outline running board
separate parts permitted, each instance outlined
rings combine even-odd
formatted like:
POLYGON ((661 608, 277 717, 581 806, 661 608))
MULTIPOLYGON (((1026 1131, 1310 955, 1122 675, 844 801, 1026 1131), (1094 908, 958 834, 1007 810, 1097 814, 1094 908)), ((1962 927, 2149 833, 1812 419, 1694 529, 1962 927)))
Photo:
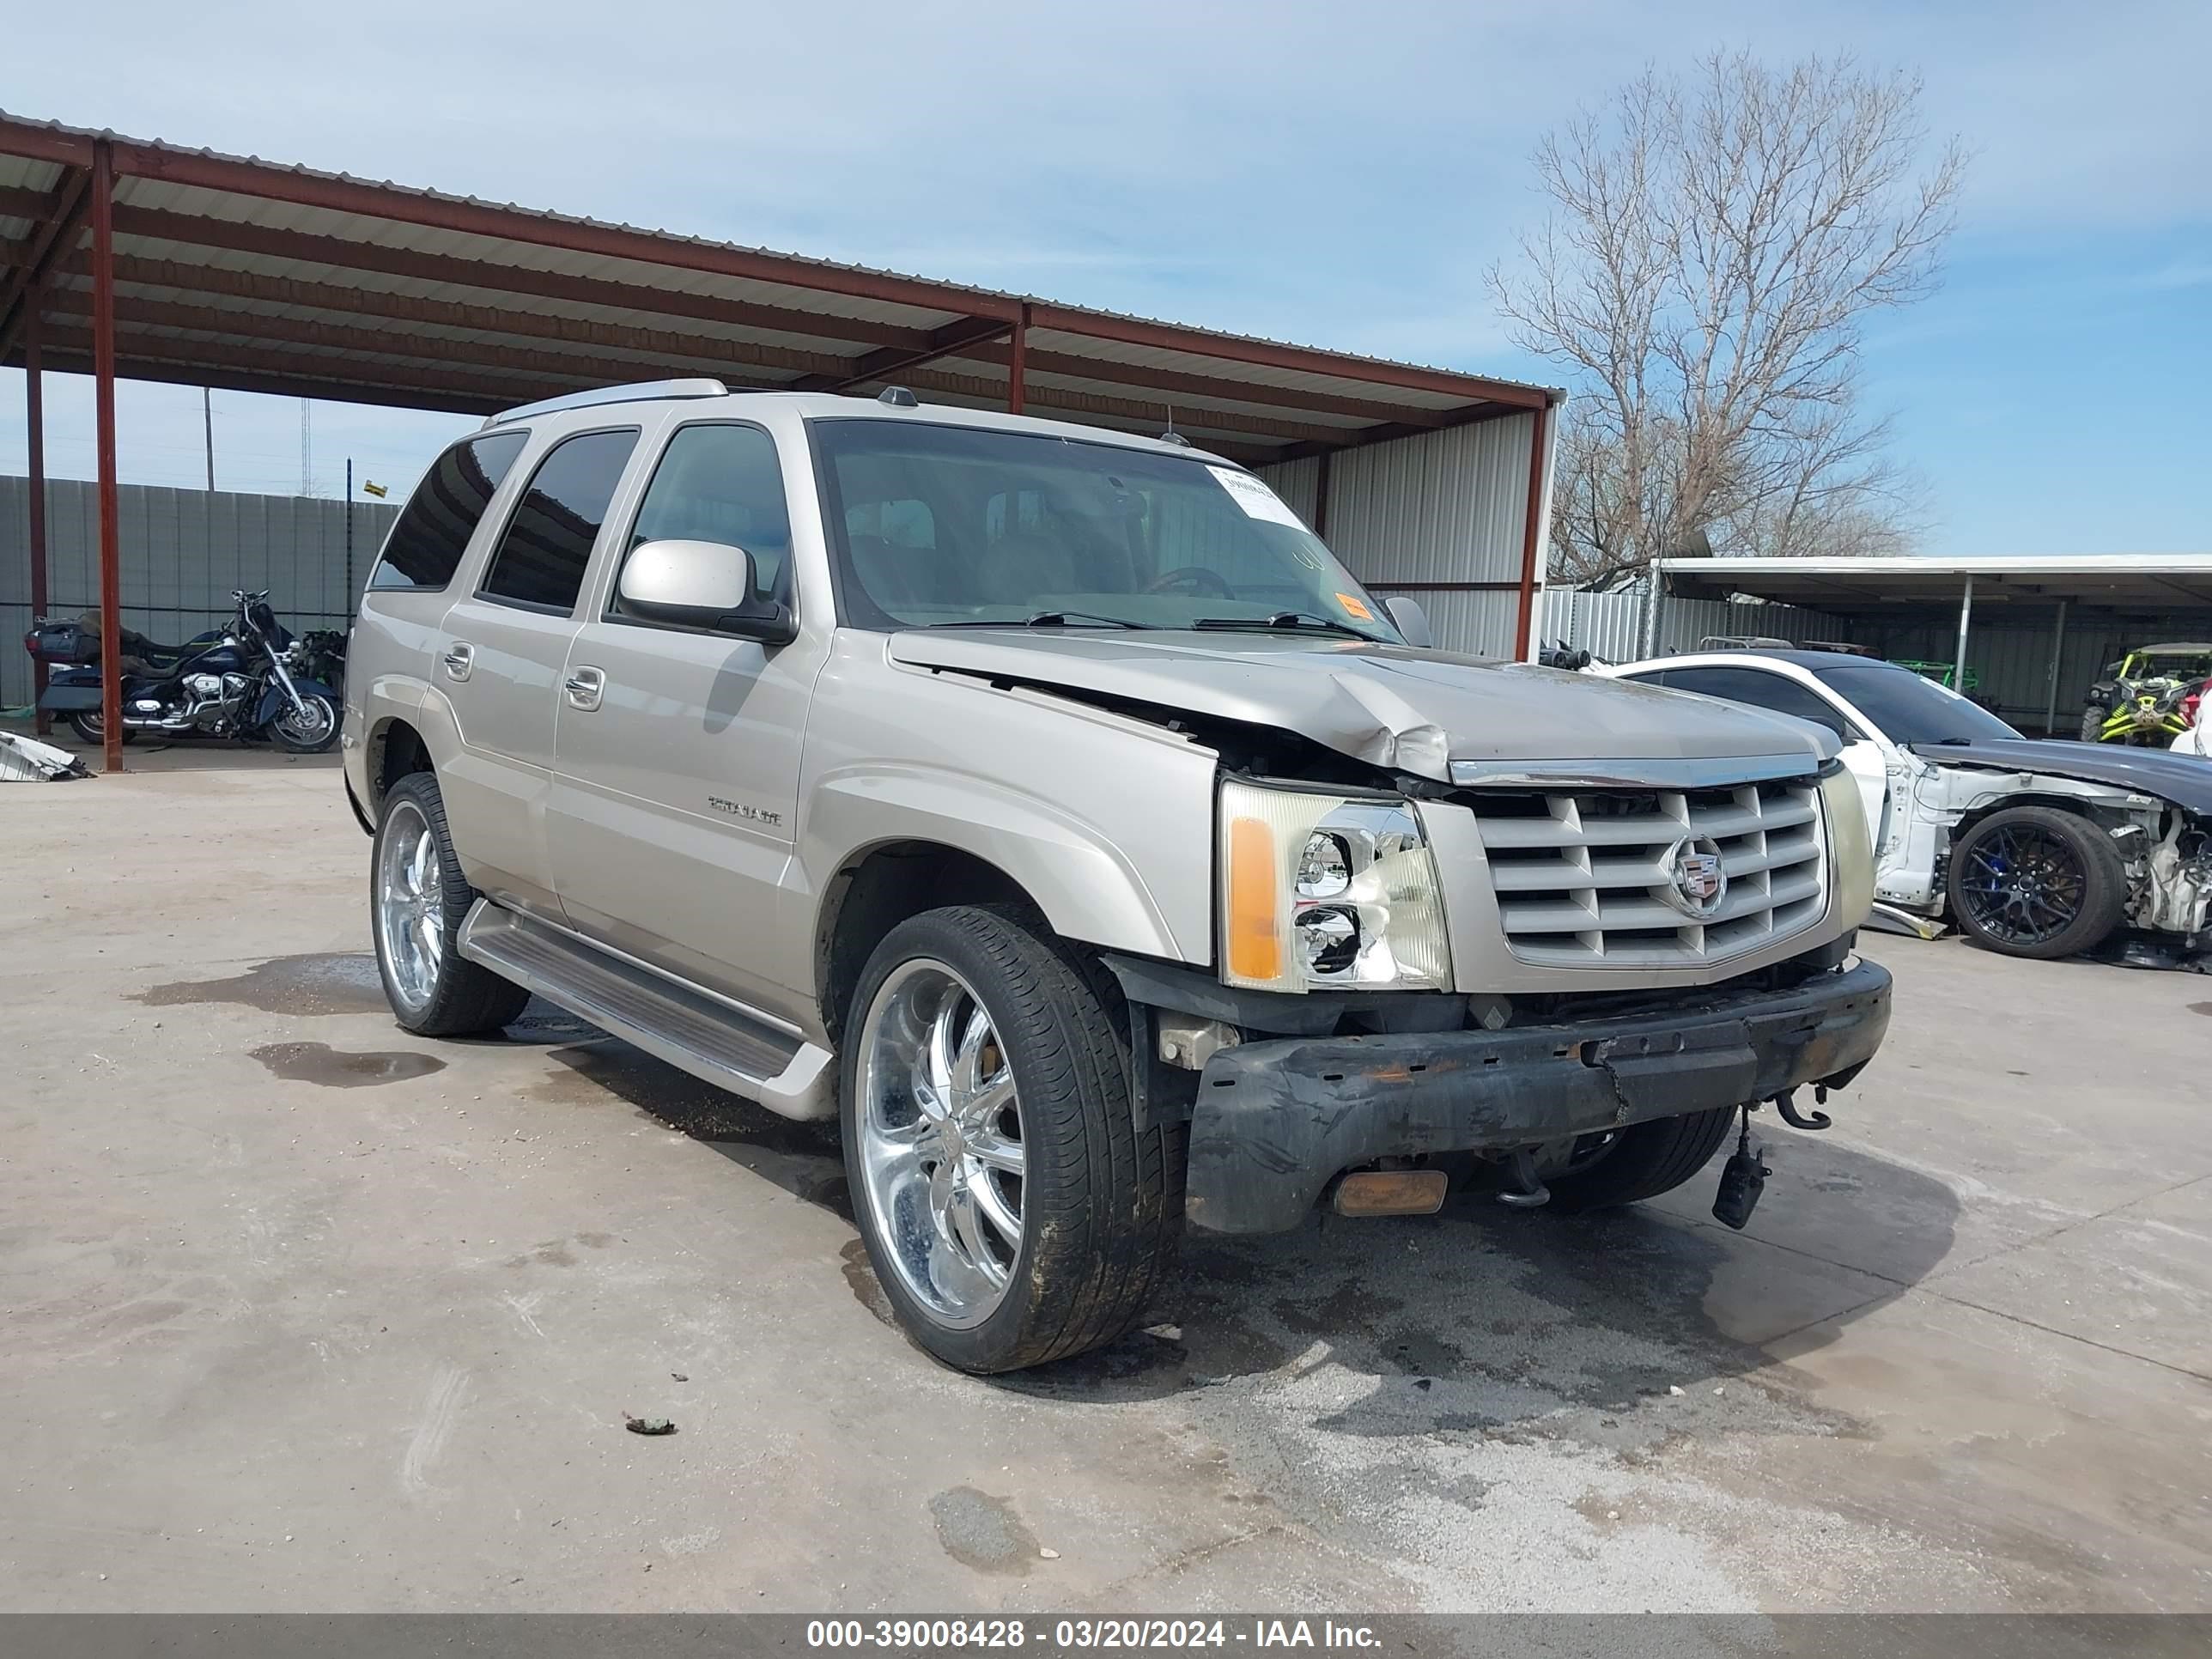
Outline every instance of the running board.
POLYGON ((757 1101, 775 1113, 798 1120, 834 1116, 833 1056, 827 1050, 657 973, 614 957, 581 939, 479 898, 464 921, 457 945, 462 956, 710 1084, 757 1101))

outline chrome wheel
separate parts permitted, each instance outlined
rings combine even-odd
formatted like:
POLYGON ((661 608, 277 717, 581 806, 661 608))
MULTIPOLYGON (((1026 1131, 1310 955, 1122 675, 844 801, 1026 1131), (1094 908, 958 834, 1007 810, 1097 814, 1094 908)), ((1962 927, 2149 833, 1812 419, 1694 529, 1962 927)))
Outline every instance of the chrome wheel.
POLYGON ((311 752, 326 744, 336 731, 338 718, 330 701, 318 695, 303 696, 301 709, 286 708, 273 723, 276 737, 285 747, 311 752))
POLYGON ((1005 1296, 1024 1243, 1024 1144, 1014 1079, 1006 1051, 975 990, 947 964, 926 957, 903 963, 884 982, 868 1007, 859 1037, 857 1112, 863 1194, 878 1242, 908 1291, 941 1324, 968 1328, 986 1320, 1005 1296))
POLYGON ((375 902, 378 940, 390 990, 410 1014, 426 1007, 436 993, 444 953, 445 913, 442 892, 442 863, 431 826, 418 805, 401 799, 390 806, 378 855, 375 902))

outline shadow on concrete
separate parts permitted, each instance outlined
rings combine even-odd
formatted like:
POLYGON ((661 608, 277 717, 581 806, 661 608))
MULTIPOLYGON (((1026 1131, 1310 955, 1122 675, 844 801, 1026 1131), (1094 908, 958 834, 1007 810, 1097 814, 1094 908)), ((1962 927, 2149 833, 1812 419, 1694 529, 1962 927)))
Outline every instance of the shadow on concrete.
MULTIPOLYGON (((560 1067, 527 1091, 532 1098, 560 1105, 592 1105, 617 1099, 665 1127, 700 1140, 732 1162, 849 1221, 851 1213, 836 1125, 792 1121, 725 1091, 614 1037, 595 1035, 581 1042, 568 1036, 544 1054, 560 1067)), ((525 1017, 542 1006, 534 1000, 525 1017)))
MULTIPOLYGON (((1297 1232, 1270 1238, 1187 1237, 1180 1279, 1146 1328, 1103 1350, 998 1382, 1014 1391, 1075 1403, 1154 1399, 1241 1383, 1290 1384, 1324 1364, 1371 1380, 1360 1397, 1317 1417, 1314 1426, 1343 1435, 1400 1437, 1471 1431, 1510 1434, 1542 1424, 1540 1433, 1637 1444, 1647 1437, 1626 1419, 1656 1398, 1680 1407, 1691 1390, 1736 1392, 1729 1421, 1743 1427, 1745 1386, 1729 1381, 1771 1368, 1767 1346, 1789 1334, 1822 1346, 1846 1323, 1897 1297, 1950 1253, 1960 1202, 1948 1187, 1831 1137, 1791 1136, 1774 1149, 1790 1180, 1771 1186, 1751 1236, 1650 1204, 1588 1218, 1510 1211, 1486 1196, 1458 1198, 1435 1218, 1363 1222, 1317 1215, 1297 1232), (1781 1206, 1832 1207, 1820 1220, 1826 1257, 1792 1245, 1781 1206), (1880 1274, 1841 1266, 1879 1239, 1880 1274)), ((1774 1405, 1776 1431, 1821 1431, 1800 1404, 1774 1405)), ((1680 1193, 1703 1206, 1719 1173, 1718 1158, 1680 1193)))
MULTIPOLYGON (((1316 1418, 1315 1427, 1340 1436, 1395 1437, 1468 1431, 1648 1446, 1657 1431, 1645 1406, 1664 1400, 1669 1434, 1725 1405, 1732 1433, 1769 1419, 1773 1433, 1850 1432, 1809 1407, 1736 1379, 1773 1370, 1766 1346, 1788 1335, 1800 1352, 1905 1292, 1950 1253, 1960 1201, 1945 1184, 1850 1146, 1842 1128, 1822 1136, 1767 1133, 1776 1176, 1750 1234, 1738 1235, 1700 1218, 1721 1168, 1718 1157, 1662 1209, 1650 1204, 1588 1218, 1511 1211, 1483 1194, 1456 1198, 1435 1217, 1357 1222, 1318 1214, 1296 1232, 1267 1238, 1187 1235, 1181 1269, 1141 1329, 1094 1353, 989 1382, 991 1386, 1059 1402, 1109 1404, 1291 1385, 1325 1365, 1364 1380, 1356 1397, 1316 1418), (1843 1264, 1878 1260, 1878 1273, 1843 1264)), ((702 1082, 616 1039, 601 1037, 545 1048, 556 1068, 527 1092, 552 1105, 625 1105, 851 1223, 851 1206, 835 1125, 793 1122, 702 1082)), ((856 1236, 842 1254, 854 1297, 887 1325, 893 1322, 856 1236)))

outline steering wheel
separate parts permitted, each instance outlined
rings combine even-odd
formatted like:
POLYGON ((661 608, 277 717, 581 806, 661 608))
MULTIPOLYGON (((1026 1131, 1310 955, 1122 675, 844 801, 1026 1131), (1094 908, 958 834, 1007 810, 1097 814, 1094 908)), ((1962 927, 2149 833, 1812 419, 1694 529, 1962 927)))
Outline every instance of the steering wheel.
POLYGON ((1207 567, 1188 565, 1164 573, 1149 584, 1144 591, 1147 594, 1164 592, 1179 586, 1194 592, 1207 592, 1224 599, 1235 599, 1233 589, 1218 572, 1207 567))

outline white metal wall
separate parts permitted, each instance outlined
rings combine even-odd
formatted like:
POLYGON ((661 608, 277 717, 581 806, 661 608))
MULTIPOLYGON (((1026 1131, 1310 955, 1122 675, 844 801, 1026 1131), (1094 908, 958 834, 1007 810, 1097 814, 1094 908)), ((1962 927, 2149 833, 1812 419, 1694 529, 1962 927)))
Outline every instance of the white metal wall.
POLYGON ((1309 526, 1314 526, 1318 501, 1318 488, 1322 462, 1319 457, 1310 457, 1259 467, 1255 471, 1309 526))
MULTIPOLYGON (((1356 575, 1388 593, 1405 592, 1422 604, 1439 648, 1487 656, 1510 655, 1515 637, 1534 415, 1528 413, 1336 452, 1331 456, 1323 537, 1356 575)), ((1309 524, 1314 518, 1320 462, 1306 459, 1260 468, 1259 472, 1309 524)))
MULTIPOLYGON (((123 624, 168 643, 220 624, 230 614, 232 589, 269 589, 276 615, 295 629, 343 628, 398 505, 357 503, 351 507, 350 591, 348 578, 348 508, 338 501, 123 485, 118 492, 123 624)), ((49 479, 46 487, 49 615, 70 617, 99 607, 97 487, 90 481, 49 479)), ((28 480, 0 476, 0 707, 21 707, 31 698, 32 665, 20 641, 30 625, 28 563, 28 480)))
MULTIPOLYGON (((1786 605, 1668 597, 1662 604, 1658 621, 1656 655, 1668 655, 1693 650, 1705 637, 1761 635, 1801 643, 1808 639, 1859 641, 1841 619, 1821 612, 1786 605)), ((1540 642, 1585 649, 1607 662, 1629 662, 1642 656, 1644 597, 1638 592, 1596 592, 1562 587, 1547 590, 1540 600, 1540 642)))

